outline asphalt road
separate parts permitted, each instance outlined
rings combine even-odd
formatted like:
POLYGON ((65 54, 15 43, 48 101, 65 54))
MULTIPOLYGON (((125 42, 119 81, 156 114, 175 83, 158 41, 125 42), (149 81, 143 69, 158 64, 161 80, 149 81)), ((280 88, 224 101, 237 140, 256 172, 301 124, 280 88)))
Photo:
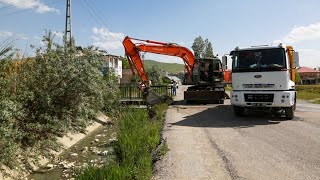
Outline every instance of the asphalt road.
MULTIPOLYGON (((251 113, 245 117, 235 117, 229 102, 227 100, 224 105, 198 105, 192 106, 182 105, 174 105, 169 108, 167 112, 164 130, 164 136, 167 140, 169 151, 165 157, 155 165, 156 173, 154 179, 268 179, 320 179, 320 106, 298 101, 296 115, 293 120, 286 120, 282 117, 275 117, 270 114, 257 113, 251 113)), ((183 90, 187 87, 179 86, 179 90, 176 98, 177 102, 183 98, 183 90)))

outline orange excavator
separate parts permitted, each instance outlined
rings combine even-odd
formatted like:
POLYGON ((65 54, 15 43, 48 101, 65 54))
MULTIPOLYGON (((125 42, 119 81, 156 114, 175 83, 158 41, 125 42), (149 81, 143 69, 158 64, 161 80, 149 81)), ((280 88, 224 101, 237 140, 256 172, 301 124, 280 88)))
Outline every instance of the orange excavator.
POLYGON ((224 86, 221 82, 223 81, 223 73, 221 61, 217 58, 209 58, 195 59, 194 55, 188 48, 180 46, 174 43, 166 43, 148 40, 144 40, 138 39, 127 37, 123 40, 123 44, 128 61, 134 75, 137 73, 141 77, 141 82, 138 88, 143 91, 145 99, 148 104, 155 104, 166 99, 166 97, 162 97, 150 89, 150 85, 148 79, 140 54, 140 52, 145 52, 179 57, 183 59, 187 72, 189 76, 189 84, 195 85, 188 88, 188 90, 184 92, 184 99, 188 102, 199 101, 215 101, 219 103, 223 103, 224 97, 224 86))

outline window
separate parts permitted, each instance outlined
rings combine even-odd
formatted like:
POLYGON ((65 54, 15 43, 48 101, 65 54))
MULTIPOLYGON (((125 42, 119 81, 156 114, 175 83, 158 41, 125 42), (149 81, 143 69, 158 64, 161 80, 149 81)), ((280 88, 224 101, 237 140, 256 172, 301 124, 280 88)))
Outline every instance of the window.
POLYGON ((285 53, 283 48, 274 48, 272 49, 261 49, 253 50, 237 51, 233 52, 233 71, 235 72, 239 71, 237 72, 243 71, 241 72, 252 71, 278 71, 284 69, 286 69, 286 60, 285 53))

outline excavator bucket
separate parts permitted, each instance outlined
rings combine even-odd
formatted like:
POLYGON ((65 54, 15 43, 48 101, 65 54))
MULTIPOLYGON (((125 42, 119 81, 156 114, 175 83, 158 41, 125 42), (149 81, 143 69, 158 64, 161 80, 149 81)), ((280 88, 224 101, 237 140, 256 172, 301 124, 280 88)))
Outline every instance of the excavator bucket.
POLYGON ((149 105, 154 105, 162 103, 166 103, 170 105, 171 104, 174 102, 172 98, 168 96, 162 95, 160 95, 152 89, 148 88, 147 87, 144 91, 144 98, 148 106, 149 105))

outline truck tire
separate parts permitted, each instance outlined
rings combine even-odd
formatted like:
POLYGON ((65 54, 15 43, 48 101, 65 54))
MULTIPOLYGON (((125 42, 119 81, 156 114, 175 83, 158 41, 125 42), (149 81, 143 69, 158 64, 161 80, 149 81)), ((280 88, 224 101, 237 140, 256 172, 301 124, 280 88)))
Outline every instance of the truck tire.
POLYGON ((289 107, 285 108, 285 118, 288 120, 292 120, 294 117, 294 106, 289 107))
POLYGON ((245 107, 244 109, 244 107, 234 106, 233 105, 234 114, 237 116, 243 116, 244 112, 245 107))

